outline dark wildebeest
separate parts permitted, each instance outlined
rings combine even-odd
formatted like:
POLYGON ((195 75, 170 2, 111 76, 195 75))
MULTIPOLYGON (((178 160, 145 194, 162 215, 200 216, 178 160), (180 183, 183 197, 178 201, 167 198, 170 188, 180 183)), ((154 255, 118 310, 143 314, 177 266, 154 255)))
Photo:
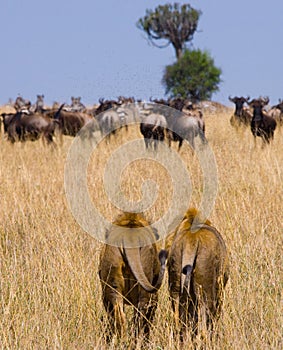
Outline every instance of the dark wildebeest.
POLYGON ((91 128, 85 130, 89 132, 88 138, 91 138, 93 132, 99 129, 98 124, 93 117, 86 113, 78 112, 69 112, 63 110, 64 104, 62 104, 59 108, 54 114, 53 118, 59 122, 59 132, 63 135, 72 136, 76 136, 79 131, 87 124, 91 122, 91 128))
POLYGON ((148 150, 149 146, 153 144, 153 148, 156 152, 158 146, 158 142, 163 141, 164 141, 167 127, 167 122, 165 117, 161 114, 156 113, 152 113, 147 116, 143 118, 140 124, 140 131, 144 137, 145 145, 148 150))
POLYGON ((152 99, 152 97, 150 97, 150 102, 153 102, 154 103, 163 105, 168 106, 169 104, 168 100, 162 99, 152 99))
POLYGON ((189 102, 182 98, 178 97, 179 98, 175 98, 168 100, 168 102, 167 103, 169 107, 173 108, 181 112, 182 112, 184 108, 189 102))
POLYGON ((237 128, 242 125, 249 126, 252 118, 252 114, 248 107, 245 107, 244 104, 247 103, 247 105, 250 98, 249 96, 245 98, 246 97, 236 97, 238 96, 233 97, 233 98, 229 96, 229 100, 235 104, 235 110, 230 120, 231 125, 236 127, 237 128))
POLYGON ((174 315, 177 330, 180 332, 180 338, 182 342, 186 333, 186 327, 191 326, 191 332, 192 340, 200 330, 200 325, 204 326, 204 331, 212 332, 214 322, 219 318, 223 300, 223 292, 228 280, 229 272, 229 266, 227 250, 225 243, 220 233, 211 224, 209 220, 201 220, 199 213, 195 208, 189 208, 182 221, 172 233, 167 236, 166 241, 166 249, 168 252, 168 263, 169 289, 174 315))
POLYGON ((29 140, 33 141, 37 140, 41 137, 48 144, 53 143, 53 138, 56 127, 58 123, 54 120, 48 117, 41 114, 35 113, 27 114, 20 112, 13 114, 2 114, 4 126, 4 130, 7 134, 8 140, 12 143, 19 141, 23 142, 29 140))
POLYGON ((99 120, 101 116, 99 115, 103 112, 112 108, 114 108, 119 106, 122 104, 118 101, 112 100, 105 100, 102 98, 100 98, 99 101, 99 105, 96 109, 94 113, 94 118, 95 116, 97 120, 99 120))
POLYGON ((3 122, 4 129, 4 133, 7 133, 8 127, 11 121, 15 116, 18 113, 2 113, 1 115, 3 122))
POLYGON ((254 99, 248 103, 253 109, 253 117, 251 121, 250 128, 251 126, 251 131, 254 137, 254 140, 256 140, 256 136, 258 136, 262 138, 264 144, 266 143, 270 143, 270 140, 274 138, 274 132, 276 128, 277 123, 276 122, 272 117, 266 115, 263 111, 263 107, 269 103, 269 99, 268 97, 262 98, 254 99))
MULTIPOLYGON (((148 105, 156 114, 160 116, 160 121, 157 122, 162 127, 156 128, 154 124, 146 123, 141 123, 140 129, 145 138, 146 145, 147 147, 150 141, 156 139, 156 142, 154 142, 154 148, 158 147, 157 146, 157 141, 163 141, 166 137, 169 141, 169 148, 171 145, 171 140, 179 141, 179 135, 175 134, 172 130, 168 129, 171 119, 175 119, 175 115, 176 114, 172 115, 172 109, 170 110, 162 106, 169 106, 180 111, 181 111, 184 106, 183 100, 179 99, 170 100, 160 99, 154 99, 150 98, 150 102, 154 102, 154 105, 148 105), (163 117, 166 117, 164 122, 163 117)), ((144 119, 147 121, 147 118, 144 119)))

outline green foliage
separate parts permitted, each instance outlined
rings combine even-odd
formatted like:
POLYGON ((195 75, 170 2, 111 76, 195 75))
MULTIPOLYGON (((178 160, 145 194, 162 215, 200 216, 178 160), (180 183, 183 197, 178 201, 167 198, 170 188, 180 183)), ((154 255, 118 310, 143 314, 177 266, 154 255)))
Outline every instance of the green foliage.
POLYGON ((197 101, 198 100, 210 99, 213 93, 219 89, 221 69, 214 66, 214 62, 207 51, 203 52, 199 50, 188 51, 186 48, 186 43, 192 41, 195 32, 197 28, 201 11, 193 9, 189 4, 183 4, 175 3, 171 4, 160 5, 153 10, 146 10, 146 15, 138 20, 137 27, 142 30, 147 34, 149 40, 157 47, 164 47, 172 44, 175 50, 177 62, 166 67, 162 82, 166 89, 166 93, 172 97, 179 96, 197 101), (157 41, 164 40, 164 45, 157 45, 157 41))
POLYGON ((166 66, 162 82, 166 89, 166 94, 169 94, 171 98, 178 96, 191 99, 195 101, 210 99, 213 93, 219 90, 219 85, 221 81, 220 76, 222 72, 220 68, 217 68, 214 64, 214 60, 212 59, 207 51, 202 52, 201 50, 185 50, 181 58, 174 64, 166 66))
POLYGON ((172 44, 175 50, 177 58, 181 57, 183 50, 185 47, 185 43, 191 41, 196 30, 201 12, 192 8, 189 4, 185 4, 181 5, 177 3, 172 4, 160 5, 154 11, 150 10, 146 10, 146 16, 138 20, 137 25, 138 28, 146 32, 148 38, 155 46, 164 47, 172 44), (165 45, 157 45, 155 41, 162 39, 166 40, 165 45))

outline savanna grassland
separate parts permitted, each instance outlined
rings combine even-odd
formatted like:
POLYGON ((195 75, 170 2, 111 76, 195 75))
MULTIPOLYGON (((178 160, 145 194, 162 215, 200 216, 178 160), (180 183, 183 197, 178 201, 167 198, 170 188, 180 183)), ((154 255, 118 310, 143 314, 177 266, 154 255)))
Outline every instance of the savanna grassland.
MULTIPOLYGON (((56 148, 45 146, 41 141, 11 144, 6 141, 2 130, 0 147, 0 349, 127 349, 131 342, 130 338, 121 345, 116 339, 106 347, 105 338, 107 324, 101 298, 101 289, 98 276, 98 260, 101 243, 83 230, 73 218, 66 199, 64 187, 64 166, 72 138, 66 137, 56 148)), ((228 123, 233 110, 222 109, 212 113, 205 112, 206 134, 217 163, 218 179, 218 190, 216 200, 209 217, 213 224, 222 234, 229 250, 231 270, 224 301, 223 312, 216 328, 217 335, 207 345, 206 349, 282 349, 283 320, 282 316, 283 258, 283 130, 276 130, 274 142, 263 149, 261 139, 257 139, 256 146, 249 129, 237 131, 228 123)), ((147 218, 154 221, 162 216, 169 206, 173 193, 169 175, 165 168, 150 160, 139 160, 126 167, 121 177, 121 189, 129 199, 135 201, 141 198, 141 182, 150 178, 158 184, 159 190, 156 202, 145 213, 147 218)), ((114 218, 118 211, 108 200, 103 185, 102 178, 106 161, 119 145, 140 136, 138 129, 133 127, 128 132, 121 130, 110 144, 103 143, 97 147, 89 163, 87 176, 89 193, 94 204, 102 214, 110 220, 114 218)), ((159 303, 153 326, 148 349, 177 349, 177 343, 173 336, 173 315, 167 289, 167 279, 159 292, 159 303)), ((192 196, 189 205, 199 206, 202 190, 202 172, 197 159, 186 145, 180 152, 191 178, 192 196)), ((128 333, 133 333, 129 322, 128 333)), ((185 349, 192 348, 191 344, 186 344, 185 349)), ((135 348, 140 348, 139 341, 135 348)))

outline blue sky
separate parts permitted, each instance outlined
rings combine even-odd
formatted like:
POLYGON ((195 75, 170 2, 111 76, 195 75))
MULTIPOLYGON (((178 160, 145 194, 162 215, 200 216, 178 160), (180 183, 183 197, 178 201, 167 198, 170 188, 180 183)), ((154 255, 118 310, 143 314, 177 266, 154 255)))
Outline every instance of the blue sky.
MULTIPOLYGON (((61 102, 70 102, 70 96, 81 96, 84 103, 90 105, 97 102, 100 97, 115 98, 120 95, 131 96, 144 99, 164 97, 164 88, 161 83, 164 67, 175 62, 175 55, 172 46, 162 49, 156 48, 149 44, 144 33, 136 27, 137 20, 144 15, 147 8, 153 9, 160 4, 168 3, 168 1, 156 0, 47 0, 0 0, 1 17, 0 26, 1 49, 0 68, 0 104, 6 103, 10 97, 14 99, 20 94, 34 102, 37 94, 44 93, 46 103, 61 102)), ((216 65, 222 69, 222 82, 219 92, 213 95, 212 100, 231 105, 228 99, 229 95, 269 96, 273 104, 283 97, 283 0, 257 1, 242 0, 232 1, 223 0, 213 1, 209 0, 195 1, 179 1, 179 3, 189 3, 193 7, 202 11, 197 31, 192 42, 193 47, 208 50, 216 65)))

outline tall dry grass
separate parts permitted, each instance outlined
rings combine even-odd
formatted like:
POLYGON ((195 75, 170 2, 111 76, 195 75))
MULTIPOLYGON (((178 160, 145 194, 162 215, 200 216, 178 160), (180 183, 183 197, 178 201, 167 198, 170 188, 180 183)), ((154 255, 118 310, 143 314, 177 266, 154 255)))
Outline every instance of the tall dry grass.
MULTIPOLYGON (((98 258, 101 244, 81 229, 70 213, 64 190, 64 165, 72 139, 66 137, 63 144, 54 149, 45 146, 40 142, 10 145, 2 136, 0 143, 0 262, 1 266, 0 287, 0 345, 2 349, 114 349, 130 347, 132 339, 122 345, 115 338, 109 347, 105 342, 105 314, 101 300, 101 290, 98 277, 98 258)), ((217 335, 207 344, 207 349, 282 349, 282 268, 283 156, 283 133, 276 129, 274 142, 262 150, 260 138, 255 146, 249 129, 237 133, 229 124, 230 111, 219 112, 205 115, 207 136, 215 156, 218 170, 218 194, 209 218, 223 235, 230 253, 231 273, 226 291, 223 313, 217 326, 217 335)), ((136 162, 125 169, 120 188, 131 201, 141 199, 141 181, 150 178, 158 183, 160 191, 156 203, 145 213, 149 219, 154 220, 162 216, 170 204, 172 189, 169 176, 163 168, 149 160, 136 162)), ((131 129, 128 133, 121 131, 110 145, 102 144, 90 160, 88 171, 88 184, 91 197, 96 206, 107 218, 112 219, 118 211, 107 199, 102 180, 105 162, 117 147, 127 141, 139 136, 138 130, 131 129)), ((177 343, 172 334, 174 328, 166 281, 160 291, 160 300, 150 339, 149 349, 176 349, 177 343)), ((197 161, 187 146, 180 152, 190 172, 193 191, 190 205, 198 206, 202 191, 202 173, 197 161)), ((129 334, 132 326, 129 322, 129 334)), ((186 344, 188 350, 192 344, 186 344)))

